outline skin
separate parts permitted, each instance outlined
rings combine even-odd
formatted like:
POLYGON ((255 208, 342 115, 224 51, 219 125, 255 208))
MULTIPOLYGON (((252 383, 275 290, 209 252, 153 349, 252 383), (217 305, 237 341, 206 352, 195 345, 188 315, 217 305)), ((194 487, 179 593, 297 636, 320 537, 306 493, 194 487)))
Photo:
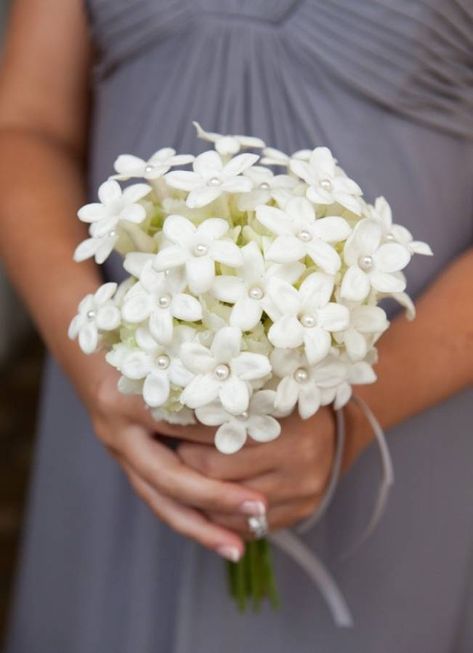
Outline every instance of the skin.
MULTIPOLYGON (((203 426, 179 427, 153 421, 139 397, 125 397, 116 390, 117 373, 105 363, 101 354, 86 357, 66 338, 67 327, 81 298, 102 282, 98 268, 91 261, 78 265, 72 261, 72 250, 86 235, 85 227, 73 217, 84 200, 84 166, 87 148, 91 51, 82 0, 16 0, 0 77, 0 213, 1 234, 0 253, 11 278, 30 311, 48 347, 73 384, 90 415, 96 435, 121 466, 135 491, 158 517, 180 533, 225 556, 235 559, 244 551, 244 541, 248 538, 247 515, 266 506, 270 529, 288 526, 311 514, 320 501, 330 471, 334 448, 334 419, 328 407, 306 422, 294 415, 284 420, 281 438, 265 445, 250 444, 233 456, 222 455, 212 446, 214 430, 203 426), (172 451, 159 440, 158 433, 183 440, 177 451, 172 451)), ((418 318, 413 324, 399 316, 380 343, 379 383, 357 389, 386 429, 439 402, 473 382, 473 304, 463 299, 472 296, 473 256, 471 249, 451 264, 418 301, 418 318), (396 402, 385 402, 385 396, 396 396, 396 402)), ((346 409, 349 433, 343 468, 348 469, 371 440, 371 433, 359 411, 351 406, 346 409)))

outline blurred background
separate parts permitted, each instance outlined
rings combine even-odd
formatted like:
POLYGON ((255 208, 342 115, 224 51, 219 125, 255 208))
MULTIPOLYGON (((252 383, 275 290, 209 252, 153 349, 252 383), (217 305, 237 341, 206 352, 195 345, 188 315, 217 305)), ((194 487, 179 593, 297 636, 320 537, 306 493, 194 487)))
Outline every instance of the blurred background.
MULTIPOLYGON (((37 402, 42 364, 43 349, 26 314, 6 278, 0 261, 0 651, 3 643, 17 557, 34 441, 37 402)), ((0 0, 0 57, 2 52, 10 0, 0 0)))

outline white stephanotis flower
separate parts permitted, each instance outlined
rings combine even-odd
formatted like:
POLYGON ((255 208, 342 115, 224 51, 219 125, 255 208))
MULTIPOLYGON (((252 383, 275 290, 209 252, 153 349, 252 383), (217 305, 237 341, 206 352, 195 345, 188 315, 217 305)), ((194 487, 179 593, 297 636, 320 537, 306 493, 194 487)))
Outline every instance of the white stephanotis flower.
POLYGON ((215 148, 220 155, 225 156, 232 156, 239 153, 242 148, 264 148, 265 144, 262 139, 255 137, 240 135, 224 135, 217 133, 205 131, 198 122, 193 121, 193 124, 196 129, 198 138, 214 143, 215 148))
POLYGON ((304 266, 300 263, 295 263, 282 265, 274 264, 267 268, 263 255, 255 242, 251 242, 241 248, 242 264, 235 276, 223 275, 215 277, 211 292, 220 300, 234 305, 230 317, 230 325, 238 327, 243 331, 248 331, 254 328, 260 321, 265 306, 268 280, 273 276, 281 278, 292 284, 299 278, 304 270, 304 266))
POLYGON ((220 402, 216 401, 195 410, 198 420, 207 426, 219 426, 215 434, 215 446, 221 453, 232 454, 241 449, 245 443, 248 435, 257 442, 268 442, 278 437, 281 431, 281 425, 272 415, 275 411, 274 404, 275 392, 271 390, 262 390, 253 394, 249 402, 248 409, 243 413, 237 416, 227 412, 220 402))
POLYGON ((119 237, 119 226, 126 223, 134 225, 140 224, 146 217, 146 210, 144 206, 138 203, 152 190, 148 184, 134 184, 122 190, 117 182, 113 180, 108 180, 99 187, 98 194, 100 202, 87 204, 78 210, 78 218, 84 222, 91 223, 89 231, 91 238, 84 240, 76 249, 74 253, 74 260, 79 261, 94 257, 97 263, 103 263, 112 251, 119 237))
POLYGON ((153 261, 149 260, 144 266, 137 283, 130 289, 124 300, 122 308, 122 314, 124 321, 135 324, 147 321, 151 334, 160 344, 167 344, 171 342, 173 336, 174 324, 173 319, 195 322, 202 319, 202 308, 200 302, 193 296, 183 292, 186 285, 184 273, 181 269, 170 270, 166 273, 156 271, 153 266, 153 261))
POLYGON ((256 216, 259 222, 277 236, 266 251, 266 259, 280 263, 287 263, 299 260, 307 256, 326 273, 335 274, 340 267, 341 263, 340 257, 331 244, 345 240, 351 232, 351 228, 344 218, 337 216, 330 216, 316 219, 313 205, 306 198, 296 197, 288 201, 284 211, 275 207, 267 206, 259 206, 256 210, 256 216))
POLYGON ((277 348, 296 348, 303 345, 308 360, 311 365, 321 361, 329 352, 331 344, 331 333, 346 329, 349 323, 349 311, 347 307, 330 301, 334 285, 333 277, 316 272, 309 275, 302 283, 299 290, 281 279, 271 278, 268 284, 268 295, 271 302, 265 309, 273 321, 268 334, 269 341, 277 348))
POLYGON ((274 349, 271 355, 271 363, 275 374, 281 379, 277 387, 275 401, 275 408, 284 413, 289 414, 297 404, 299 414, 302 419, 307 419, 317 412, 322 403, 324 389, 330 389, 338 386, 346 380, 346 366, 336 358, 329 356, 317 365, 310 365, 302 349, 274 349))
POLYGON ((165 175, 173 166, 184 165, 190 163, 194 160, 194 156, 189 154, 178 155, 173 148, 167 147, 156 151, 147 161, 134 155, 126 154, 121 155, 115 160, 114 165, 117 174, 112 176, 113 179, 126 180, 132 178, 144 178, 148 180, 153 180, 165 175))
POLYGON ((196 420, 194 416, 194 411, 184 406, 178 410, 168 410, 162 407, 154 408, 151 411, 153 418, 158 421, 164 421, 170 424, 185 426, 196 424, 196 420))
POLYGON ((392 219, 392 211, 390 206, 384 197, 378 197, 375 201, 374 206, 368 205, 367 210, 368 217, 378 221, 381 225, 383 230, 383 238, 388 241, 393 241, 405 246, 411 255, 418 254, 432 256, 433 252, 428 244, 422 241, 418 241, 414 240, 412 234, 406 227, 397 224, 393 224, 392 219))
POLYGON ((366 360, 358 361, 351 361, 346 355, 334 356, 333 360, 343 365, 344 369, 344 374, 335 385, 321 387, 321 405, 328 405, 333 403, 334 409, 340 409, 349 402, 353 392, 352 385, 370 384, 376 381, 376 375, 372 367, 371 361, 368 360, 373 351, 369 352, 366 360))
POLYGON ((241 174, 250 167, 258 160, 258 156, 250 153, 240 154, 226 162, 224 162, 218 152, 211 150, 197 156, 193 163, 193 171, 182 170, 169 172, 165 177, 167 183, 171 187, 189 192, 186 203, 189 208, 199 208, 207 205, 225 193, 241 193, 250 191, 252 187, 251 180, 241 174))
POLYGON ((296 179, 288 175, 274 175, 272 171, 267 168, 255 165, 242 173, 251 180, 254 188, 249 192, 239 195, 237 203, 239 210, 244 211, 254 210, 257 206, 268 203, 271 199, 280 199, 282 195, 289 197, 291 196, 291 192, 298 183, 296 179))
POLYGON ((369 346, 388 328, 389 324, 385 311, 380 306, 364 305, 356 305, 350 308, 350 322, 348 326, 345 330, 334 335, 335 339, 338 343, 344 343, 348 356, 351 360, 355 361, 364 359, 368 351, 369 346))
POLYGON ((272 370, 267 357, 260 354, 241 351, 242 332, 237 328, 228 326, 221 329, 216 333, 210 348, 196 342, 183 343, 180 352, 183 363, 196 376, 184 390, 181 396, 181 402, 191 408, 199 408, 219 398, 224 408, 232 414, 240 414, 248 409, 250 394, 249 382, 264 377, 272 370))
POLYGON ((89 354, 93 353, 97 347, 99 339, 99 331, 111 331, 117 328, 121 323, 120 311, 111 299, 117 288, 117 284, 113 282, 108 282, 99 287, 95 293, 86 295, 79 305, 78 309, 78 313, 71 321, 68 331, 68 338, 73 339, 78 338, 79 345, 84 353, 89 354))
POLYGON ((340 295, 344 299, 351 301, 363 301, 368 295, 371 288, 382 293, 398 293, 405 290, 406 284, 404 277, 398 274, 409 262, 411 257, 409 251, 405 246, 395 242, 383 242, 383 228, 379 222, 369 218, 364 218, 358 223, 345 244, 344 251, 344 258, 348 268, 342 280, 340 295))
POLYGON ((292 172, 304 180, 308 185, 307 198, 315 204, 328 205, 337 203, 355 214, 359 214, 361 210, 361 204, 359 200, 362 194, 361 188, 338 167, 329 149, 325 147, 317 147, 312 151, 309 162, 292 159, 290 163, 290 168, 292 172))
POLYGON ((297 151, 290 156, 283 152, 275 148, 268 147, 263 150, 263 156, 260 162, 265 165, 282 166, 290 167, 290 163, 292 159, 304 161, 309 161, 312 151, 307 149, 297 151))
POLYGON ((124 377, 131 380, 143 380, 142 394, 147 405, 153 408, 163 406, 170 396, 171 384, 180 387, 184 387, 192 380, 193 375, 182 363, 179 354, 182 344, 193 338, 195 334, 194 330, 188 327, 182 326, 176 328, 174 338, 170 346, 166 347, 157 343, 147 328, 139 327, 136 331, 135 335, 137 347, 129 346, 125 344, 115 348, 107 354, 107 361, 119 370, 124 377))
POLYGON ((242 263, 242 257, 240 249, 232 240, 223 237, 229 229, 229 224, 226 220, 219 218, 208 218, 196 227, 189 219, 177 215, 171 215, 166 218, 163 227, 164 236, 170 244, 159 251, 154 260, 154 266, 159 272, 180 266, 185 266, 185 274, 187 282, 191 291, 196 294, 204 293, 210 289, 215 276, 215 261, 219 262, 231 267, 239 267, 242 263))

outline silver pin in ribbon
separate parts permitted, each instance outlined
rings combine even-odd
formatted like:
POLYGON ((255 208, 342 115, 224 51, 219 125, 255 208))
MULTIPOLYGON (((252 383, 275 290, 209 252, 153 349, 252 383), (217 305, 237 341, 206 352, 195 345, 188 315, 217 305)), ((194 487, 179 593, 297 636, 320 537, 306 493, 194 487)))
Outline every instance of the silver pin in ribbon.
POLYGON ((257 516, 250 516, 248 519, 248 527, 253 536, 257 539, 261 539, 265 537, 268 533, 268 526, 267 519, 265 514, 257 516))

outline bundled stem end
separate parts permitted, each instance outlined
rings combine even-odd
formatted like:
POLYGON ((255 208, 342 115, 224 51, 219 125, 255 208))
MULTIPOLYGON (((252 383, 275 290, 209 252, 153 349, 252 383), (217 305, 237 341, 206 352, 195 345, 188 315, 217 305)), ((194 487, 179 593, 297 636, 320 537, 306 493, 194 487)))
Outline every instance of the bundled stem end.
POLYGON ((253 540, 247 544, 244 556, 236 563, 228 562, 227 566, 230 594, 235 601, 240 612, 244 613, 251 604, 253 611, 258 612, 264 600, 268 600, 273 609, 277 609, 280 604, 272 562, 270 544, 266 539, 253 540))

